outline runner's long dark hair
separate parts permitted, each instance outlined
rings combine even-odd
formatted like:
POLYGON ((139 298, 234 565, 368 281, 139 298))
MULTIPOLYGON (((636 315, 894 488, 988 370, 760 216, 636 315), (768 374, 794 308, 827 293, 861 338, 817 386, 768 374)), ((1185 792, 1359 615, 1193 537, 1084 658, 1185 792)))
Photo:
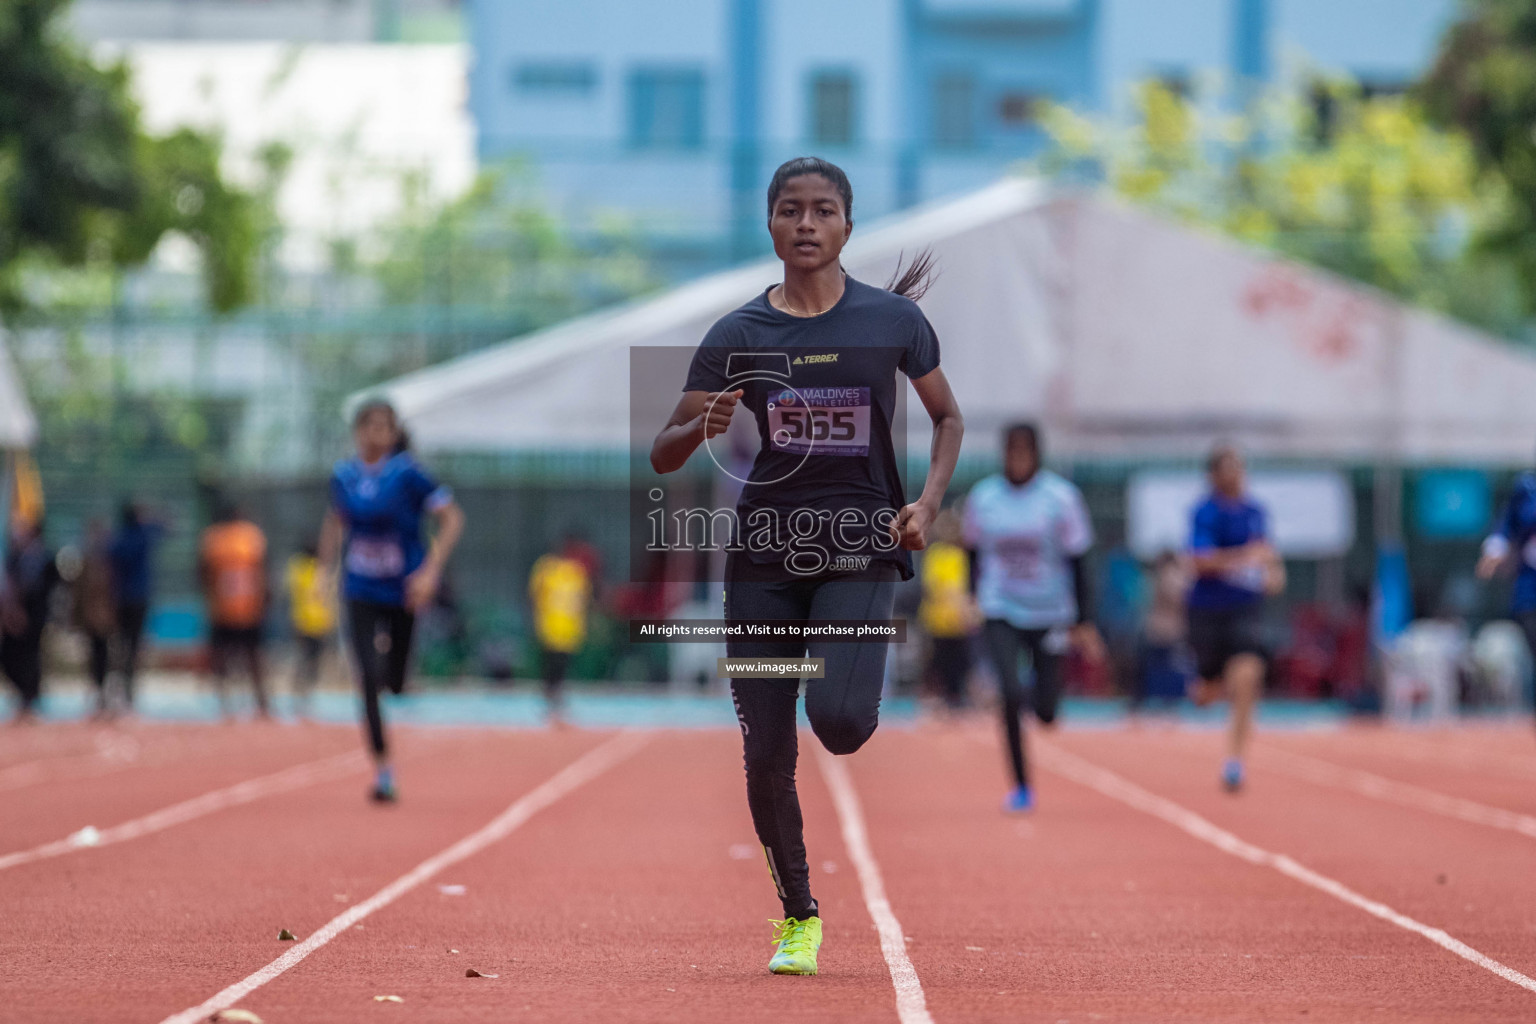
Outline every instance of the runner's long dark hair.
MULTIPOLYGON (((818 175, 830 182, 839 193, 843 203, 845 216, 849 224, 853 224, 853 193, 850 180, 844 171, 835 164, 817 157, 800 157, 785 162, 777 168, 768 186, 767 203, 769 216, 786 183, 793 178, 806 175, 818 175)), ((886 290, 916 301, 920 300, 936 278, 933 251, 925 247, 917 252, 913 259, 903 267, 904 251, 898 258, 897 268, 885 286, 886 290)))

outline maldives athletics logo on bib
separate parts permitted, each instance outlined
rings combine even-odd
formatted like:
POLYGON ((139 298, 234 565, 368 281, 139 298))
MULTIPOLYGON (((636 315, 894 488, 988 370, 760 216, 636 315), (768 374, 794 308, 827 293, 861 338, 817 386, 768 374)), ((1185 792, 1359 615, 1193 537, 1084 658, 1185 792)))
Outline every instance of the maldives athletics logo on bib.
POLYGON ((775 450, 790 454, 810 454, 844 456, 867 456, 869 452, 871 400, 869 387, 818 387, 782 391, 767 407, 769 433, 775 450))

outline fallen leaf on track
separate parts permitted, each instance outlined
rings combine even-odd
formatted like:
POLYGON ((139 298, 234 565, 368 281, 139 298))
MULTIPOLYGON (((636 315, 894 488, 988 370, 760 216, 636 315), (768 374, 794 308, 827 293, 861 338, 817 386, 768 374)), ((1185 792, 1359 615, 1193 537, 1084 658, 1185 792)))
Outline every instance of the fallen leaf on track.
POLYGON ((404 1003, 403 998, 397 995, 376 995, 372 998, 376 1002, 381 1002, 404 1003))
POLYGON ((216 1012, 208 1018, 208 1022, 243 1022, 243 1024, 263 1024, 262 1018, 253 1012, 241 1009, 226 1009, 216 1012))
POLYGON ((278 939, 281 941, 292 941, 296 940, 295 934, 285 928, 279 930, 278 939))
POLYGON ((466 978, 498 978, 499 974, 480 972, 472 968, 466 970, 466 978))

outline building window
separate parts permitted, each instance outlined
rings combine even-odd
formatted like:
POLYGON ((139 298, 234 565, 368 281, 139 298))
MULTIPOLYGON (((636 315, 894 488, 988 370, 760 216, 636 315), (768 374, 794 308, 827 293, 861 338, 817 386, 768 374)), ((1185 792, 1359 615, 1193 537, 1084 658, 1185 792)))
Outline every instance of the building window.
POLYGON ((1033 126, 1037 116, 1037 107, 1040 99, 1036 94, 1020 91, 1010 91, 1002 94, 998 99, 997 110, 998 119, 1004 128, 1023 128, 1033 126))
POLYGON ((942 75, 934 81, 932 139, 938 145, 958 148, 972 146, 976 143, 975 86, 971 77, 966 75, 942 75))
POLYGON ((520 92, 565 96, 582 96, 590 93, 596 88, 597 74, 595 67, 590 63, 569 61, 563 62, 522 62, 513 69, 513 86, 520 92))
POLYGON ((702 145, 704 133, 704 76, 702 71, 686 69, 639 69, 631 73, 629 85, 629 137, 631 145, 642 148, 673 149, 697 148, 702 145))
POLYGON ((832 146, 846 146, 855 143, 857 134, 857 92, 854 77, 847 72, 822 72, 812 76, 810 83, 810 135, 815 143, 832 146))

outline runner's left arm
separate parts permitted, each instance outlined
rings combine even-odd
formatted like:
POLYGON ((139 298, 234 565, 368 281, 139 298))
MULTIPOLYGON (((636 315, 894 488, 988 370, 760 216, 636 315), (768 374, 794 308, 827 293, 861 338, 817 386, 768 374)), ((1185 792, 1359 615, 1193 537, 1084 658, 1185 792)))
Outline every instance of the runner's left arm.
POLYGON ((1107 654, 1104 641, 1094 620, 1093 596, 1090 588, 1086 563, 1086 553, 1069 557, 1070 577, 1077 609, 1077 618, 1071 629, 1072 643, 1089 664, 1096 665, 1104 661, 1107 654))
POLYGON ((1056 541, 1065 554, 1077 617, 1071 628, 1072 643, 1090 664, 1100 664, 1106 656, 1105 644, 1095 622, 1094 596, 1091 591, 1086 558, 1094 545, 1094 533, 1089 513, 1081 492, 1074 486, 1068 485, 1057 526, 1056 541))
POLYGON ((464 516, 461 508, 450 495, 429 505, 434 527, 427 554, 421 566, 407 578, 407 597, 410 607, 418 610, 428 604, 436 593, 444 569, 463 532, 464 516))
POLYGON ((1086 554, 1073 556, 1068 559, 1074 599, 1077 610, 1076 626, 1091 625, 1094 618, 1094 608, 1092 602, 1092 595, 1088 581, 1086 554))
POLYGON ((1259 559, 1264 571, 1264 591, 1271 595, 1280 594, 1286 589, 1287 577, 1284 561, 1273 540, 1269 525, 1268 515, 1261 510, 1257 515, 1257 538, 1249 547, 1257 546, 1259 559))
POLYGON ((917 501, 902 508, 892 526, 898 535, 902 546, 910 550, 922 550, 926 545, 926 532, 941 505, 956 466, 963 436, 964 424, 960 409, 942 369, 937 367, 924 375, 911 381, 933 424, 930 461, 923 491, 917 501))

